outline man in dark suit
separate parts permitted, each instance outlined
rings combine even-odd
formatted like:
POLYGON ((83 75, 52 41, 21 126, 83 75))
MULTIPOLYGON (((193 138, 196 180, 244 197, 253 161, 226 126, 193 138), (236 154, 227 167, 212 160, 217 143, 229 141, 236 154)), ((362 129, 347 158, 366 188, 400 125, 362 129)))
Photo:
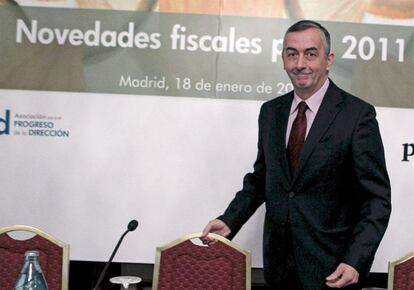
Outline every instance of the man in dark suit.
POLYGON ((203 231, 204 242, 208 242, 206 234, 212 232, 232 238, 264 201, 266 206, 263 243, 264 268, 265 278, 271 289, 290 290, 315 290, 336 288, 357 289, 369 272, 374 256, 387 226, 391 210, 390 197, 390 185, 386 168, 382 142, 378 126, 374 107, 340 89, 327 77, 334 60, 331 50, 329 32, 318 23, 304 20, 292 25, 285 34, 283 49, 284 68, 289 76, 294 87, 294 91, 265 103, 260 110, 259 123, 258 153, 253 172, 245 176, 242 190, 238 192, 222 216, 209 222, 203 231))

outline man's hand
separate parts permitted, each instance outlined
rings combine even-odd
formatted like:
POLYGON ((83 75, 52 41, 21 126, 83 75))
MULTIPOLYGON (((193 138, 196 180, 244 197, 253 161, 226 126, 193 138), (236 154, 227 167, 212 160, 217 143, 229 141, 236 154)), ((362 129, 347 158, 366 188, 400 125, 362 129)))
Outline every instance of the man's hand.
POLYGON ((359 274, 357 270, 351 266, 344 263, 341 263, 332 274, 327 277, 326 278, 326 285, 332 288, 342 288, 347 286, 353 284, 357 283, 359 278, 359 274))
POLYGON ((218 219, 217 219, 210 221, 203 230, 201 238, 204 244, 208 244, 216 242, 215 241, 215 240, 208 237, 207 238, 208 233, 214 233, 220 235, 224 237, 227 237, 231 232, 230 228, 222 221, 218 219))

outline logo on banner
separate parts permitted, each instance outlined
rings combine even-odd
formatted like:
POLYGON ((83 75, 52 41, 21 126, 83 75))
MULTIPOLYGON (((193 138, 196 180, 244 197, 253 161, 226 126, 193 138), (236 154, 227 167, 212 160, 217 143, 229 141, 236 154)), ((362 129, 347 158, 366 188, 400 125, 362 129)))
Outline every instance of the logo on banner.
POLYGON ((49 137, 69 137, 70 132, 66 129, 62 129, 58 124, 62 121, 62 117, 58 116, 47 116, 40 114, 27 114, 13 113, 13 121, 11 121, 11 110, 6 110, 4 115, 0 114, 0 135, 30 136, 49 137))
POLYGON ((0 135, 9 135, 10 131, 10 110, 7 110, 6 109, 4 119, 1 115, 0 118, 0 135))

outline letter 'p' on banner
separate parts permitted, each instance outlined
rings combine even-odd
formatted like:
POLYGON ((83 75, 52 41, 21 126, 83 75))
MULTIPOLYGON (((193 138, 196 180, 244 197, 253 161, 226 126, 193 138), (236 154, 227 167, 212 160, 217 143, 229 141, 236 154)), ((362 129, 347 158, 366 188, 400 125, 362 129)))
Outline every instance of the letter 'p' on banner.
POLYGON ((414 143, 408 144, 410 143, 404 143, 406 144, 402 144, 404 150, 403 154, 403 158, 402 161, 409 161, 410 156, 411 157, 414 157, 414 143))

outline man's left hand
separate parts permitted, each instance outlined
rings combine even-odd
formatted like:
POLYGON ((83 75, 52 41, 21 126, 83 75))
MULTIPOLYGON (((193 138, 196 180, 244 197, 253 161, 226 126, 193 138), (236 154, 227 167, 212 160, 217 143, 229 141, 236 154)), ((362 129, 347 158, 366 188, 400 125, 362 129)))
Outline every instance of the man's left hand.
POLYGON ((332 288, 342 288, 347 286, 353 284, 357 283, 359 278, 359 274, 357 270, 348 264, 342 263, 338 265, 338 266, 334 272, 326 278, 326 285, 332 288))

